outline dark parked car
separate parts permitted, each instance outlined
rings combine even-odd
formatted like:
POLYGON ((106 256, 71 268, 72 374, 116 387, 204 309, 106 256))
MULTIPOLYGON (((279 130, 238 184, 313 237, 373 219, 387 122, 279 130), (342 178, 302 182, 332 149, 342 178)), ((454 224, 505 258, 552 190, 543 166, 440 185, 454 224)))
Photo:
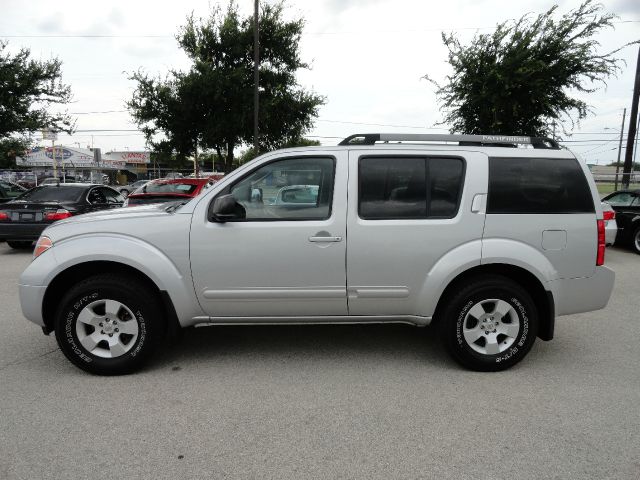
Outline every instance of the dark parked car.
POLYGON ((9 246, 13 248, 30 248, 33 241, 37 240, 43 230, 51 223, 71 216, 105 209, 118 208, 123 205, 124 199, 116 190, 106 186, 94 184, 67 184, 48 185, 36 187, 24 193, 18 197, 0 206, 0 239, 6 240, 9 246))
POLYGON ((615 215, 618 231, 616 238, 616 244, 630 245, 636 252, 640 254, 640 190, 623 190, 612 193, 601 200, 612 206, 615 211, 615 215))
POLYGON ((183 200, 189 200, 202 192, 207 187, 214 183, 213 179, 205 178, 181 178, 177 179, 162 179, 150 181, 140 188, 128 196, 126 206, 133 206, 145 204, 162 203, 183 200))
POLYGON ((27 189, 16 183, 4 180, 0 180, 0 203, 5 203, 15 198, 25 192, 27 189))

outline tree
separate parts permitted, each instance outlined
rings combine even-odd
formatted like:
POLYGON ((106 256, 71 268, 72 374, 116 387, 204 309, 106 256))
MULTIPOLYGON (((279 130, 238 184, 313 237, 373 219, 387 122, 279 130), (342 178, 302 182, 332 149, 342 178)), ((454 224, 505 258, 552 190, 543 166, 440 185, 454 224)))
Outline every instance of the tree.
MULTIPOLYGON (((314 140, 306 138, 300 138, 298 139, 292 139, 278 145, 277 144, 277 148, 288 148, 299 147, 316 146, 320 146, 321 144, 318 140, 314 140)), ((242 152, 238 159, 238 164, 242 165, 255 158, 260 154, 256 153, 253 147, 251 147, 242 152)))
MULTIPOLYGON (((241 18, 235 3, 231 2, 225 12, 216 7, 207 19, 196 19, 191 15, 177 36, 178 43, 193 63, 188 73, 171 71, 165 79, 152 79, 140 71, 130 77, 139 83, 128 105, 151 145, 172 148, 185 154, 193 154, 197 147, 215 151, 219 159, 224 162, 226 171, 231 171, 234 163, 234 149, 253 142, 253 17, 241 18), (166 138, 160 142, 153 141, 160 133, 166 138)), ((295 76, 299 69, 310 68, 300 58, 299 43, 304 23, 302 19, 287 21, 283 18, 283 3, 272 5, 262 5, 260 15, 260 106, 259 117, 261 150, 273 148, 302 136, 311 126, 319 106, 324 103, 323 97, 306 91, 298 85, 295 76)))
POLYGON ((17 54, 11 55, 7 50, 7 43, 0 40, 0 139, 13 135, 23 136, 45 128, 51 128, 58 131, 73 132, 73 119, 66 113, 51 113, 49 109, 55 105, 63 105, 69 103, 72 97, 70 87, 61 82, 61 61, 57 59, 45 61, 38 61, 30 58, 30 49, 22 48, 17 54))
POLYGON ((29 148, 29 141, 23 138, 13 138, 9 137, 0 139, 0 168, 11 168, 15 166, 16 157, 21 155, 29 148))
POLYGON ((590 93, 606 85, 606 79, 619 71, 621 61, 614 55, 628 44, 605 54, 598 54, 599 43, 594 36, 604 29, 612 28, 616 15, 602 13, 602 6, 587 0, 578 7, 557 19, 553 19, 558 5, 535 17, 525 16, 518 20, 501 23, 492 34, 476 34, 469 45, 462 45, 454 33, 441 35, 448 50, 448 61, 454 72, 446 78, 446 83, 440 86, 428 76, 424 77, 436 84, 438 99, 446 112, 442 123, 451 125, 451 132, 549 136, 554 122, 569 121, 572 125, 586 117, 590 110, 588 104, 573 93, 590 93))

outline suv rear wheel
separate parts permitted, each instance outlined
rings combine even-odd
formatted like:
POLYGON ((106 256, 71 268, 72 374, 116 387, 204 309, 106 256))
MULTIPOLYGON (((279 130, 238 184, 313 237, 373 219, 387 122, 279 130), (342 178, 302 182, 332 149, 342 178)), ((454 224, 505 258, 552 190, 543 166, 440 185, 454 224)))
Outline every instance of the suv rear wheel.
POLYGON ((531 348, 536 338, 538 323, 537 310, 529 294, 515 282, 498 275, 486 275, 474 279, 451 297, 445 307, 439 320, 440 335, 447 349, 456 361, 468 368, 479 371, 497 371, 507 369, 523 359, 531 348))
POLYGON ((165 328, 165 321, 155 292, 144 283, 124 276, 110 274, 93 276, 73 286, 63 298, 56 314, 55 321, 56 340, 66 357, 78 367, 91 373, 102 375, 114 375, 130 373, 140 368, 153 352, 163 336, 165 328))

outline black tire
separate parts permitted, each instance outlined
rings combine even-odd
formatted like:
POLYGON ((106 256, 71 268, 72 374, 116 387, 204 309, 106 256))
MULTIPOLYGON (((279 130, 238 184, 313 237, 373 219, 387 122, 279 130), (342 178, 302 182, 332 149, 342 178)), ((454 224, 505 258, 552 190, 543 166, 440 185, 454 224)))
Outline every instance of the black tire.
POLYGON ((636 252, 638 254, 640 254, 640 226, 638 226, 634 231, 631 238, 631 246, 632 250, 636 252))
MULTIPOLYGON (((95 275, 79 282, 69 290, 60 303, 55 316, 55 329, 56 339, 63 353, 73 364, 90 373, 101 375, 119 375, 133 372, 142 367, 162 341, 166 330, 166 323, 159 296, 146 284, 136 279, 114 274, 95 275), (132 312, 138 329, 136 337, 131 336, 127 352, 113 358, 107 358, 91 353, 80 341, 77 334, 78 316, 89 305, 100 304, 100 300, 109 299, 121 303, 124 307, 124 320, 133 320, 126 310, 132 312)), ((93 352, 106 351, 101 349, 93 352)), ((121 338, 119 333, 113 333, 121 338)))
POLYGON ((8 240, 7 243, 10 247, 14 249, 23 250, 32 249, 33 245, 33 241, 18 241, 8 240))
POLYGON ((467 368, 478 371, 501 371, 509 368, 524 358, 534 344, 538 326, 538 312, 530 295, 519 285, 505 277, 497 275, 485 275, 473 279, 465 285, 460 287, 452 296, 444 300, 447 302, 437 320, 441 339, 449 353, 458 363, 467 368), (478 305, 486 311, 486 306, 497 308, 497 303, 493 300, 504 301, 512 308, 502 319, 502 325, 494 325, 493 313, 485 313, 485 320, 477 319, 469 312, 478 305), (481 321, 486 321, 494 328, 487 335, 483 335, 471 346, 464 334, 463 327, 476 328, 482 325, 481 321), (517 320, 519 327, 515 336, 511 337, 501 334, 500 330, 513 325, 517 320), (503 350, 495 354, 486 353, 490 347, 503 350), (494 345, 487 345, 491 337, 494 345), (484 354, 475 350, 485 350, 484 354))
POLYGON ((125 198, 127 198, 129 194, 129 191, 125 189, 122 189, 118 192, 125 198))

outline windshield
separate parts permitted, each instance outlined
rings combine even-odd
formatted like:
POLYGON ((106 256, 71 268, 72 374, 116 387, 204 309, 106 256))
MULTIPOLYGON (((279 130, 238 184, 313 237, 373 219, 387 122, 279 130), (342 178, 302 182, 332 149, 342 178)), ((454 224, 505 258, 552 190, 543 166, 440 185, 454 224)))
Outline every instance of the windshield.
POLYGON ((134 193, 145 193, 162 194, 166 193, 181 194, 191 194, 197 189, 198 185, 194 184, 186 183, 154 183, 152 182, 147 184, 140 189, 134 193))
POLYGON ((75 202, 79 200, 85 189, 85 187, 58 186, 38 186, 24 193, 17 198, 16 200, 36 202, 49 202, 53 201, 62 202, 75 202))

